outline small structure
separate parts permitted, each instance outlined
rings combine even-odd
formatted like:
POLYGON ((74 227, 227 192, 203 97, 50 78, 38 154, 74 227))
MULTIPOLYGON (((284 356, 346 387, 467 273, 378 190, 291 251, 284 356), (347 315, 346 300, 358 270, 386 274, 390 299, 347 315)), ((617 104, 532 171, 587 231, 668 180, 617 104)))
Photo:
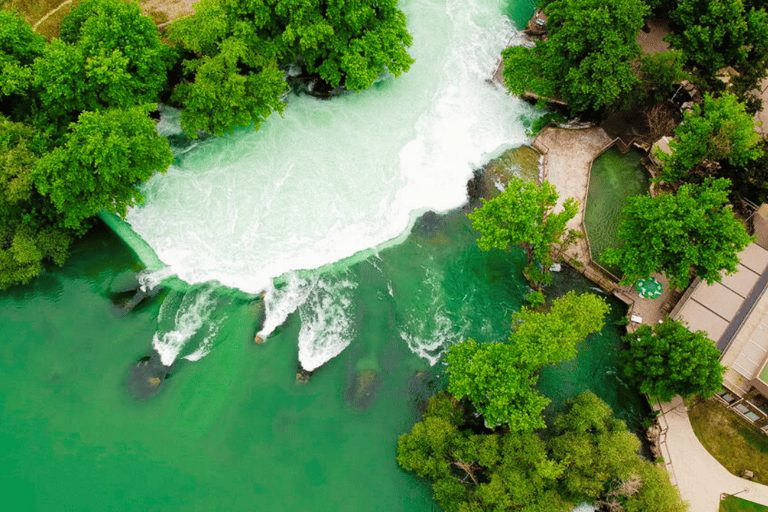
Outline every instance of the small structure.
POLYGON ((537 10, 527 24, 524 32, 533 39, 544 40, 547 32, 547 15, 541 10, 537 10))
POLYGON ((649 154, 650 159, 653 164, 659 167, 661 166, 661 162, 658 157, 658 153, 671 154, 673 151, 669 144, 673 137, 669 136, 664 136, 658 140, 654 143, 649 154))
POLYGON ((724 377, 724 389, 719 395, 720 400, 761 429, 764 433, 768 433, 768 294, 764 293, 768 285, 768 251, 753 242, 741 254, 736 273, 724 276, 721 282, 709 285, 698 279, 691 285, 670 315, 673 319, 684 321, 692 331, 702 330, 715 342, 722 353, 721 362, 728 370, 724 377))

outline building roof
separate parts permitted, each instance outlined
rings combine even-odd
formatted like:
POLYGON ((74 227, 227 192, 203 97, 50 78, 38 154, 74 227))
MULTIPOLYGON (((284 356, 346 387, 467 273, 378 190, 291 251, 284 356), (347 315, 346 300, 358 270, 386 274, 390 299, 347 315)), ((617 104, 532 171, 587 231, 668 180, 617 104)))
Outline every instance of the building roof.
POLYGON ((758 377, 768 359, 768 294, 763 293, 768 283, 768 252, 753 242, 741 254, 736 273, 723 276, 721 282, 709 285, 699 280, 692 285, 672 314, 673 319, 684 321, 692 331, 704 330, 723 353, 721 360, 725 366, 730 367, 747 380, 758 377))

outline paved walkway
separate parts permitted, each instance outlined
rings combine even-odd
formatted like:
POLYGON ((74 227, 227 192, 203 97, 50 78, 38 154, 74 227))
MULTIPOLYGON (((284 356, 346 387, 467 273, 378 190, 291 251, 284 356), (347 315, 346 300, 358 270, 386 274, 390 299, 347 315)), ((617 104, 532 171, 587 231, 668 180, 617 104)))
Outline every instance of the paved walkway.
POLYGON ((752 482, 732 475, 709 454, 695 436, 685 406, 680 397, 676 397, 671 403, 661 404, 662 415, 659 420, 662 430, 666 432, 666 440, 662 444, 662 453, 673 481, 678 487, 682 498, 690 503, 690 512, 718 512, 721 493, 733 494, 738 493, 739 497, 768 506, 768 486, 752 482))
MULTIPOLYGON (((567 228, 583 232, 583 218, 586 206, 592 161, 611 143, 611 139, 603 129, 598 127, 583 129, 567 129, 546 127, 537 137, 533 143, 534 147, 544 154, 542 178, 554 185, 559 195, 558 207, 554 211, 559 211, 566 197, 577 199, 580 203, 579 213, 568 222, 567 228)), ((567 250, 567 254, 585 263, 590 259, 589 250, 584 239, 567 250)))

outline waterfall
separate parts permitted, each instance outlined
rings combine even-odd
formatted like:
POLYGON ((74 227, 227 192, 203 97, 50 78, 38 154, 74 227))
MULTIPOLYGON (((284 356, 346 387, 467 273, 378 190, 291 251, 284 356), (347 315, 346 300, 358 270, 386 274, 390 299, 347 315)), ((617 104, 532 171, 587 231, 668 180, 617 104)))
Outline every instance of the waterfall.
MULTIPOLYGON (((271 116, 256 133, 252 128, 236 129, 234 134, 193 141, 182 136, 178 124, 178 112, 165 109, 158 129, 170 139, 177 158, 166 174, 158 174, 141 187, 147 201, 129 211, 126 220, 171 272, 189 284, 215 281, 254 295, 266 290, 267 321, 260 334, 264 337, 307 300, 318 283, 302 278, 283 289, 273 283, 277 277, 284 283, 295 270, 317 269, 402 239, 420 212, 452 210, 466 202, 466 185, 474 170, 500 149, 526 143, 524 124, 536 115, 534 109, 489 81, 504 46, 516 33, 504 12, 506 1, 468 2, 464 0, 402 0, 400 6, 405 13, 415 42, 409 51, 416 60, 409 72, 398 78, 386 77, 362 93, 349 92, 327 102, 306 96, 290 96, 284 117, 271 116)), ((340 308, 344 299, 326 290, 324 299, 302 308, 302 319, 307 319, 301 353, 337 352, 346 338, 344 325, 324 326, 338 334, 337 341, 312 335, 324 314, 311 308, 327 306, 330 299, 340 308), (309 349, 309 338, 325 347, 309 349)), ((425 357, 438 358, 439 348, 425 350, 425 357)))

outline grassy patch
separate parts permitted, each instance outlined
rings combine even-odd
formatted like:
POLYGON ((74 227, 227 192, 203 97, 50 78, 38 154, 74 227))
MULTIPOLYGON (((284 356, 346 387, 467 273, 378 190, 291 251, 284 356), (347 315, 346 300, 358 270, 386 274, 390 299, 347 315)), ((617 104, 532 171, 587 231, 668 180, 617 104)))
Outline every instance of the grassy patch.
POLYGON ((734 496, 730 496, 721 501, 719 511, 722 512, 768 512, 768 507, 734 496))
POLYGON ((760 433, 748 422, 715 400, 708 400, 689 408, 689 415, 695 434, 704 447, 729 471, 740 477, 744 470, 751 470, 754 474, 754 481, 764 484, 768 484, 768 437, 760 433))
POLYGON ((35 31, 45 36, 49 39, 58 37, 60 24, 62 20, 82 0, 74 0, 46 18, 44 17, 53 11, 66 2, 66 0, 0 0, 3 9, 15 9, 22 13, 31 26, 36 27, 35 31), (46 20, 37 25, 44 18, 46 20))

